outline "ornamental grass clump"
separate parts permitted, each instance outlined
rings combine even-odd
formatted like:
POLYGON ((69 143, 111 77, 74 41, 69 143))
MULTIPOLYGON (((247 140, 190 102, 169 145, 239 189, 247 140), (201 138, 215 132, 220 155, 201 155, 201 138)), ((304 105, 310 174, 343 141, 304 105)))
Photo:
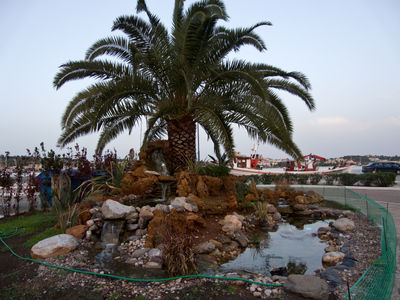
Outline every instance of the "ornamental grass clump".
POLYGON ((179 232, 172 227, 169 223, 164 229, 162 233, 163 245, 162 251, 164 263, 170 276, 175 276, 192 274, 196 272, 196 267, 194 258, 193 243, 193 236, 189 233, 183 233, 179 232))

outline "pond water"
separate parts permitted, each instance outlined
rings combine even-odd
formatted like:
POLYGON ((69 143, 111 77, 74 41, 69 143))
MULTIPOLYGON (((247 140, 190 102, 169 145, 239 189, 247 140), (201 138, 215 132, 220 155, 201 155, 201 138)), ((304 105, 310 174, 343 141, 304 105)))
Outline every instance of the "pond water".
POLYGON ((316 236, 312 234, 316 234, 319 227, 326 227, 331 220, 319 221, 308 220, 305 224, 301 222, 294 225, 285 222, 280 224, 276 232, 269 232, 261 230, 253 233, 250 237, 250 241, 258 243, 255 248, 248 248, 235 259, 220 266, 219 271, 228 272, 236 272, 245 271, 258 273, 270 276, 270 271, 275 268, 287 267, 288 274, 314 274, 314 271, 322 268, 322 256, 325 252, 324 249, 329 243, 323 242, 316 236))

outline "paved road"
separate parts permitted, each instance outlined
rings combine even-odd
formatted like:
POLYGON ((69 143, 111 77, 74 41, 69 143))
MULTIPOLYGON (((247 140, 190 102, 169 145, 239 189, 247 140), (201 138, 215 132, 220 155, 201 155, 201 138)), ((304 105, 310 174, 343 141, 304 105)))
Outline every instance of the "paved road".
MULTIPOLYGON (((394 219, 396 227, 397 235, 397 257, 396 280, 394 290, 392 294, 392 300, 400 300, 400 188, 397 186, 393 188, 360 188, 362 187, 353 188, 354 191, 364 195, 373 200, 379 202, 382 206, 387 207, 389 211, 392 215, 394 219)), ((348 188, 352 189, 351 187, 348 188)))

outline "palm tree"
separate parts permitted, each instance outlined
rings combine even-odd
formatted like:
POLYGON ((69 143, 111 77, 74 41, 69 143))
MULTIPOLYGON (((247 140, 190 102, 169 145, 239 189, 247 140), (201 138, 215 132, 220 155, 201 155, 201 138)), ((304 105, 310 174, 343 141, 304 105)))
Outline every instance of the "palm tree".
POLYGON ((195 2, 184 11, 184 0, 175 0, 171 34, 157 17, 148 10, 145 0, 137 0, 137 13, 145 12, 147 19, 136 16, 121 16, 115 20, 112 30, 121 30, 125 36, 113 36, 99 40, 88 49, 84 60, 68 62, 62 65, 54 80, 54 86, 58 89, 68 81, 90 77, 99 80, 76 95, 69 103, 62 118, 63 131, 58 143, 62 147, 85 134, 101 131, 96 151, 101 152, 107 143, 126 130, 130 131, 145 118, 147 122, 147 129, 144 136, 143 147, 150 141, 162 138, 167 134, 174 167, 185 167, 189 161, 194 161, 196 154, 196 122, 203 128, 216 147, 222 146, 231 159, 234 149, 233 128, 235 124, 246 129, 251 137, 262 142, 268 142, 298 158, 301 154, 292 139, 292 124, 286 108, 276 91, 280 90, 298 96, 311 111, 315 106, 309 91, 311 87, 307 78, 299 72, 286 72, 270 65, 249 62, 241 60, 228 60, 227 55, 245 45, 250 45, 261 51, 266 50, 264 42, 254 31, 261 26, 272 25, 268 22, 261 22, 247 28, 230 29, 216 24, 228 19, 224 4, 221 0, 204 0, 195 2))

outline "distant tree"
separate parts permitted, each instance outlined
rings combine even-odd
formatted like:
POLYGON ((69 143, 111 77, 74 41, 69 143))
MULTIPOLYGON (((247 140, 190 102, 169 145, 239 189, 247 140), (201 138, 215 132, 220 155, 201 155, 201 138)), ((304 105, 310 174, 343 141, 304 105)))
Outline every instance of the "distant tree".
POLYGON ((68 105, 62 119, 63 131, 58 144, 63 147, 80 136, 97 131, 101 132, 96 151, 101 152, 107 143, 126 130, 130 131, 145 118, 147 123, 143 147, 150 141, 167 136, 174 166, 185 168, 188 162, 196 160, 196 123, 200 124, 214 144, 223 146, 229 158, 234 156, 233 124, 245 128, 252 138, 271 143, 296 158, 302 154, 291 138, 293 129, 287 109, 276 91, 284 91, 299 97, 311 111, 315 106, 309 91, 311 87, 307 78, 300 72, 287 72, 270 65, 227 59, 227 55, 247 44, 261 51, 266 49, 264 42, 254 31, 261 26, 272 25, 268 22, 261 22, 247 28, 228 29, 216 23, 229 19, 223 2, 219 0, 204 0, 193 3, 184 11, 184 0, 175 0, 171 34, 157 17, 149 11, 144 0, 137 0, 137 13, 144 12, 148 20, 135 15, 118 17, 111 30, 121 30, 126 36, 115 36, 101 39, 88 49, 85 60, 68 62, 62 65, 54 80, 54 87, 59 88, 68 81, 90 77, 100 80, 75 96, 68 105), (112 56, 112 60, 99 57, 112 56))

